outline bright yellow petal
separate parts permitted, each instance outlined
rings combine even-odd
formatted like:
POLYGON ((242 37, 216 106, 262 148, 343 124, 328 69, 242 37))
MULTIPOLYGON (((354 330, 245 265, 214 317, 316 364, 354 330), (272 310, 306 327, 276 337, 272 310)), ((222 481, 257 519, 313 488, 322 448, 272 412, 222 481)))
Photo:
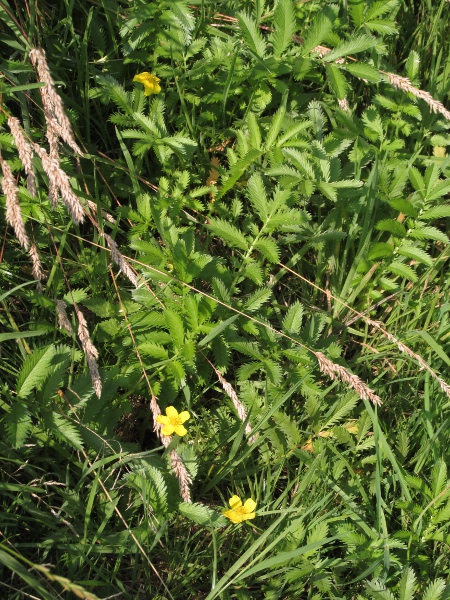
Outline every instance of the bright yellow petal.
POLYGON ((236 495, 235 495, 231 497, 229 501, 229 504, 232 510, 234 510, 242 506, 242 502, 238 496, 236 495))
POLYGON ((256 515, 254 512, 253 513, 247 514, 243 514, 242 516, 242 520, 254 519, 256 515))
POLYGON ((187 434, 187 429, 182 425, 178 425, 174 427, 174 429, 175 433, 181 437, 187 434))
POLYGON ((157 423, 164 424, 162 425, 167 425, 171 422, 170 421, 169 417, 163 415, 159 415, 156 419, 157 423))
POLYGON ((154 91, 153 93, 155 94, 159 94, 161 91, 161 86, 157 83, 155 83, 154 86, 154 91))
POLYGON ((170 418, 174 418, 178 417, 178 411, 172 406, 168 406, 166 409, 166 415, 170 418))
POLYGON ((234 523, 236 524, 241 522, 242 518, 240 514, 235 512, 234 510, 223 510, 222 512, 224 516, 225 516, 229 519, 234 523))
POLYGON ((133 81, 136 82, 143 83, 148 81, 151 76, 152 75, 148 72, 142 72, 144 73, 137 74, 134 76, 133 81))
POLYGON ((182 411, 179 415, 179 419, 181 423, 183 423, 190 419, 190 413, 187 411, 182 411))
POLYGON ((145 96, 149 96, 152 93, 149 85, 146 81, 144 84, 144 94, 145 96))
POLYGON ((162 428, 161 433, 166 436, 170 436, 174 433, 175 429, 171 424, 167 424, 162 428))
MULTIPOLYGON (((255 510, 256 506, 256 502, 251 499, 247 499, 244 504, 244 509, 245 513, 251 513, 255 510)), ((246 517, 249 518, 254 518, 252 517, 246 517)))

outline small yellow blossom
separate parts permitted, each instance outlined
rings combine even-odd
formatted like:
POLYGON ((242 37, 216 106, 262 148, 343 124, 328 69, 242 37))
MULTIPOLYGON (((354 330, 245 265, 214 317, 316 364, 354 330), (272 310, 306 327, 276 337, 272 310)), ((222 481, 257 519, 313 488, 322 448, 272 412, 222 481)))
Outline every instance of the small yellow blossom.
POLYGON ((190 414, 186 411, 179 412, 172 406, 166 407, 166 416, 160 415, 156 418, 157 423, 164 425, 161 431, 162 434, 166 436, 171 436, 174 432, 181 437, 182 436, 186 435, 187 431, 183 424, 185 422, 190 418, 190 414))
POLYGON ((161 91, 161 87, 159 84, 160 79, 154 75, 148 72, 143 72, 134 76, 133 81, 141 83, 144 85, 144 93, 147 97, 152 94, 159 94, 161 91))
POLYGON ((244 505, 238 496, 235 495, 230 498, 229 503, 231 509, 222 511, 224 515, 236 524, 246 520, 255 518, 255 514, 256 502, 250 498, 246 500, 244 505))

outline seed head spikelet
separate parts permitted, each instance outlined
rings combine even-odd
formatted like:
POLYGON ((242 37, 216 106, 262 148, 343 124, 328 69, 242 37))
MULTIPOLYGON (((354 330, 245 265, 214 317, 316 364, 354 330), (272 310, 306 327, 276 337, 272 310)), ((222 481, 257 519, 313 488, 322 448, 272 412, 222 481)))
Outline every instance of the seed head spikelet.
POLYGON ((3 175, 1 183, 2 189, 6 199, 6 220, 13 228, 17 238, 22 247, 28 251, 30 247, 30 243, 22 216, 18 196, 18 188, 14 177, 8 163, 0 156, 0 161, 3 175))
POLYGON ((19 157, 24 167, 27 177, 27 188, 31 196, 35 197, 36 193, 36 185, 35 174, 33 168, 33 149, 31 145, 25 137, 20 126, 20 123, 18 119, 14 117, 8 117, 8 125, 15 142, 18 151, 19 157))

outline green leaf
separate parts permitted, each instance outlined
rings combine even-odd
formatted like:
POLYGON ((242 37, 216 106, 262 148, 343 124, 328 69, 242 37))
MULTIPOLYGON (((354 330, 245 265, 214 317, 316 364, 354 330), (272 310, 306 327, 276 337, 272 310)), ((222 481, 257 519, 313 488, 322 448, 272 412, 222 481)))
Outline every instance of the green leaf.
POLYGON ((255 149, 251 149, 244 157, 236 162, 227 173, 227 178, 218 193, 216 198, 221 198, 227 191, 231 189, 238 180, 255 160, 261 156, 261 152, 255 149))
POLYGON ((222 527, 226 525, 227 521, 225 517, 216 511, 200 503, 186 503, 182 502, 178 506, 180 514, 201 526, 208 527, 222 527))
POLYGON ((270 149, 273 145, 281 129, 286 110, 283 104, 276 112, 272 119, 269 130, 267 136, 265 146, 266 151, 270 149))
POLYGON ((422 196, 423 196, 425 189, 425 183, 421 174, 418 170, 418 169, 414 167, 410 167, 409 172, 409 178, 411 183, 416 191, 420 192, 422 196))
POLYGON ((70 422, 67 417, 56 412, 52 411, 46 411, 43 416, 44 425, 48 429, 49 434, 66 443, 78 450, 81 450, 83 446, 80 434, 76 424, 70 422))
POLYGON ((341 71, 336 65, 332 64, 326 64, 325 67, 326 68, 327 80, 332 90, 336 94, 337 98, 341 100, 345 98, 347 91, 347 82, 344 75, 341 71))
POLYGON ((439 219, 443 218, 450 217, 450 205, 441 205, 432 208, 421 213, 419 217, 421 219, 426 220, 439 219))
POLYGON ((239 315, 235 314, 227 320, 220 323, 210 331, 210 333, 197 343, 198 347, 202 347, 208 343, 228 327, 237 319, 239 315))
POLYGON ((261 220, 265 223, 268 217, 269 209, 264 184, 261 176, 259 172, 252 174, 249 180, 247 186, 250 202, 261 220))
POLYGON ((376 260, 390 256, 393 254, 393 246, 387 243, 375 243, 370 249, 367 255, 368 260, 376 260))
POLYGON ((394 274, 394 275, 402 277, 411 281, 415 283, 418 279, 416 274, 411 267, 408 266, 403 263, 396 261, 386 266, 386 270, 394 274))
POLYGON ((271 297, 273 293, 270 288, 261 288, 254 293, 245 303, 245 312, 253 312, 257 310, 271 297))
POLYGON ((403 256, 407 257, 422 263, 428 266, 433 266, 433 261, 427 252, 418 248, 411 246, 403 245, 398 248, 398 253, 403 256))
POLYGON ((423 226, 409 231, 409 237, 421 240, 434 240, 439 241, 446 244, 450 242, 450 240, 447 235, 435 227, 431 226, 423 226))
POLYGON ((276 6, 274 15, 273 24, 275 31, 272 37, 274 55, 277 59, 284 52, 292 41, 292 37, 296 30, 296 19, 295 14, 291 0, 279 0, 276 6))
POLYGON ((33 388, 40 386, 48 376, 48 370, 55 354, 55 347, 52 345, 45 348, 36 349, 25 359, 17 381, 17 398, 24 398, 29 395, 33 388))
POLYGON ((263 58, 266 51, 266 44, 260 32, 256 22, 251 16, 242 11, 237 13, 238 23, 243 36, 249 47, 258 57, 263 58))
POLYGON ((183 345, 185 334, 182 320, 178 313, 170 309, 164 309, 164 316, 171 336, 175 344, 179 347, 183 345))
POLYGON ((5 416, 4 421, 9 441, 14 448, 20 448, 24 443, 28 435, 32 425, 31 419, 31 415, 26 406, 19 401, 15 401, 12 406, 10 411, 5 416))
POLYGON ((227 221, 220 219, 211 218, 208 227, 215 235, 224 240, 229 246, 238 248, 245 251, 248 251, 248 243, 243 233, 233 225, 227 221))
POLYGON ((289 308, 283 320, 283 328, 286 333, 293 334, 299 334, 301 329, 303 314, 303 305, 299 301, 295 301, 289 308))
POLYGON ((400 582, 398 600, 412 600, 414 596, 416 577, 412 568, 406 567, 403 572, 400 582))
POLYGON ((276 242, 272 238, 262 237, 254 244, 255 249, 259 250, 267 260, 273 263, 278 263, 280 259, 280 251, 278 247, 276 242))
POLYGON ((387 219, 380 221, 376 224, 376 228, 381 231, 386 231, 390 232, 393 236, 401 238, 405 237, 407 232, 403 224, 396 220, 392 219, 387 219))
POLYGON ((375 68, 368 64, 362 63, 350 63, 342 65, 342 68, 346 70, 351 74, 356 77, 367 80, 371 83, 377 83, 381 80, 381 75, 379 71, 375 68))
POLYGON ((428 585, 422 598, 422 600, 441 600, 444 591, 446 587, 446 583, 444 579, 439 578, 428 585))
POLYGON ((329 7, 324 7, 316 16, 313 21, 311 26, 308 29, 303 46, 302 51, 303 55, 309 54, 315 47, 321 44, 332 30, 333 24, 335 18, 334 13, 329 7))
POLYGON ((359 53, 369 49, 376 48, 380 51, 382 50, 380 43, 376 38, 366 34, 360 34, 354 36, 340 44, 328 53, 323 56, 322 60, 325 62, 331 62, 343 57, 359 53))

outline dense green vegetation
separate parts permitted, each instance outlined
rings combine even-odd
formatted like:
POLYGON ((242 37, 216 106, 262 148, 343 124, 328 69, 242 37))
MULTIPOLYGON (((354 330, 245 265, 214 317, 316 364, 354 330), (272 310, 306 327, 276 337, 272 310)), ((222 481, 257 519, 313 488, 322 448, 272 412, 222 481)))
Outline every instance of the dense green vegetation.
POLYGON ((2 171, 0 269, 0 588, 2 598, 238 599, 442 599, 450 597, 450 480, 447 467, 450 456, 450 278, 448 274, 450 213, 450 5, 444 0, 244 1, 121 0, 0 0, 0 146, 2 171), (162 433, 157 417, 171 406, 188 418, 162 433), (233 496, 253 500, 243 512, 228 503, 233 496))

